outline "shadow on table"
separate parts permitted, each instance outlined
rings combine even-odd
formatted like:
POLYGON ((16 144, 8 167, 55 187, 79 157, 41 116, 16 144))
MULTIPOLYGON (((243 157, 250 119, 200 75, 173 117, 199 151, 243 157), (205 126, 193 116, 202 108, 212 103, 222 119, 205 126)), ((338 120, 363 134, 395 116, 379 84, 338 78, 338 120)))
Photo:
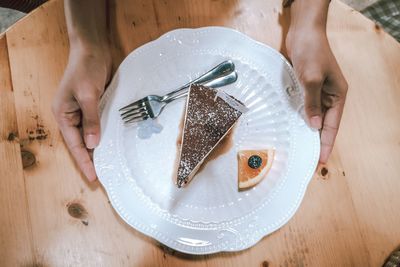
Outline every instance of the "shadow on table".
POLYGON ((181 252, 175 250, 167 246, 156 241, 152 241, 164 252, 162 253, 167 254, 171 256, 186 260, 193 260, 193 261, 197 260, 201 260, 208 259, 216 257, 225 258, 230 258, 234 255, 239 255, 245 252, 248 249, 244 250, 235 252, 221 252, 205 255, 196 255, 188 254, 181 252))
POLYGON ((290 8, 283 8, 281 13, 279 15, 278 22, 281 27, 282 31, 282 37, 280 41, 280 43, 279 52, 283 54, 287 59, 289 59, 285 41, 288 33, 291 20, 290 19, 290 8))

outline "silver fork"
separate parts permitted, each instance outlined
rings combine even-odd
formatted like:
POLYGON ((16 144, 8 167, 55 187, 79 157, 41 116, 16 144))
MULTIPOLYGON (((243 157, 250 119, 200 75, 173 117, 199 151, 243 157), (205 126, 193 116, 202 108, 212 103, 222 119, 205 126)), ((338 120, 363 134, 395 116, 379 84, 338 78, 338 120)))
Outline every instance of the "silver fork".
POLYGON ((234 65, 232 61, 228 60, 223 62, 198 78, 184 85, 170 93, 163 96, 154 95, 150 95, 128 105, 120 109, 122 120, 126 123, 131 123, 158 117, 167 104, 175 100, 188 94, 190 85, 194 83, 201 84, 215 88, 227 85, 233 83, 237 80, 237 74, 234 70, 234 65))
MULTIPOLYGON (((164 96, 150 95, 138 101, 135 105, 131 106, 129 110, 122 113, 121 114, 122 119, 126 124, 145 120, 151 118, 153 119, 158 117, 162 111, 165 106, 169 103, 179 98, 187 95, 189 90, 189 86, 185 88, 178 93, 174 92, 168 94, 164 96)), ((224 86, 233 83, 237 80, 237 75, 236 70, 228 75, 220 77, 202 84, 209 87, 216 88, 224 86)))

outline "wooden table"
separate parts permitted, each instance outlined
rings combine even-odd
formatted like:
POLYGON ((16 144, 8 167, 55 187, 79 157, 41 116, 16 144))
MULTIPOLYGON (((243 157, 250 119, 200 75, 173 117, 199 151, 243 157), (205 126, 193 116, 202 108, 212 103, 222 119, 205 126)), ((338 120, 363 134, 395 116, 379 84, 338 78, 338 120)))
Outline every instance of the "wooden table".
MULTIPOLYGON (((340 131, 333 154, 327 166, 328 174, 315 173, 301 207, 290 222, 246 251, 195 257, 174 253, 126 225, 115 213, 99 183, 88 184, 77 169, 64 144, 50 110, 50 104, 67 62, 68 40, 61 1, 51 1, 27 16, 0 37, 0 266, 256 266, 379 266, 400 241, 400 45, 380 28, 357 12, 337 1, 332 2, 329 16, 328 29, 329 41, 349 84, 348 99, 340 131)), ((202 1, 118 0, 110 6, 111 33, 115 69, 124 57, 135 48, 174 28, 222 25, 234 28, 285 53, 284 38, 289 22, 287 11, 281 9, 280 0, 206 0, 202 1)))

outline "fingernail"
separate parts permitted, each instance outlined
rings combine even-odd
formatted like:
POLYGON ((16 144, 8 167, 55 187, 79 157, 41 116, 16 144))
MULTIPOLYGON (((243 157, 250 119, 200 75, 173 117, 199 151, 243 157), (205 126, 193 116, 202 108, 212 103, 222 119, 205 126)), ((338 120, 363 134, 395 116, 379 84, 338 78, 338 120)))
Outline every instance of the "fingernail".
POLYGON ((93 182, 97 180, 97 176, 91 176, 89 177, 90 176, 87 177, 89 182, 93 182))
POLYGON ((314 116, 310 118, 310 126, 315 129, 321 129, 322 125, 322 121, 320 116, 314 116))
POLYGON ((98 139, 96 135, 90 134, 88 136, 87 134, 85 139, 86 147, 89 149, 94 149, 98 144, 98 139))
POLYGON ((93 164, 90 164, 83 167, 83 172, 89 182, 92 182, 96 180, 97 178, 97 176, 95 168, 93 164))

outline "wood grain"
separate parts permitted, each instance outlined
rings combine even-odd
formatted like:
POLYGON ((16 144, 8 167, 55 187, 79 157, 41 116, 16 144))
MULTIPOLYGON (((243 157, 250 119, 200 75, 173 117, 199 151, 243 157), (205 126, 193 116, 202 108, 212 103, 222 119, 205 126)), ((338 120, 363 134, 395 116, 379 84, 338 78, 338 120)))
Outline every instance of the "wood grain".
POLYGON ((31 230, 29 216, 29 203, 27 202, 25 182, 22 170, 21 152, 20 148, 14 102, 14 98, 9 67, 8 53, 5 35, 0 35, 0 226, 0 266, 16 266, 34 262, 32 235, 31 230))
POLYGON ((400 45, 390 36, 383 32, 381 28, 349 8, 342 5, 335 5, 331 11, 337 14, 337 19, 340 23, 337 28, 330 27, 330 39, 337 56, 338 60, 349 83, 348 103, 346 107, 339 136, 336 145, 347 177, 347 181, 355 207, 361 231, 370 256, 371 266, 380 266, 389 253, 400 244, 400 221, 398 189, 400 188, 400 92, 400 45), (340 9, 342 12, 334 12, 340 9))
MULTIPOLYGON (((328 29, 329 41, 350 86, 346 108, 341 128, 332 157, 323 172, 317 172, 310 184, 300 209, 289 223, 248 250, 235 253, 222 253, 206 256, 188 256, 170 250, 127 226, 112 209, 104 191, 98 183, 87 184, 73 162, 63 142, 50 111, 50 104, 67 62, 68 42, 63 14, 62 1, 50 1, 19 22, 0 39, 0 160, 0 213, 0 222, 7 228, 0 228, 0 265, 53 266, 247 266, 360 266, 379 266, 394 247, 400 243, 400 220, 398 190, 400 186, 400 105, 400 45, 378 27, 358 13, 337 1, 332 2, 329 17, 328 29), (20 145, 36 157, 34 166, 23 169, 20 154, 20 145), (19 139, 11 142, 6 139, 12 131, 19 139)), ((232 27, 285 53, 284 39, 290 22, 287 10, 282 10, 280 1, 210 0, 201 1, 187 0, 166 1, 122 0, 110 2, 110 33, 115 70, 124 57, 137 47, 172 29, 216 25, 232 27)))

